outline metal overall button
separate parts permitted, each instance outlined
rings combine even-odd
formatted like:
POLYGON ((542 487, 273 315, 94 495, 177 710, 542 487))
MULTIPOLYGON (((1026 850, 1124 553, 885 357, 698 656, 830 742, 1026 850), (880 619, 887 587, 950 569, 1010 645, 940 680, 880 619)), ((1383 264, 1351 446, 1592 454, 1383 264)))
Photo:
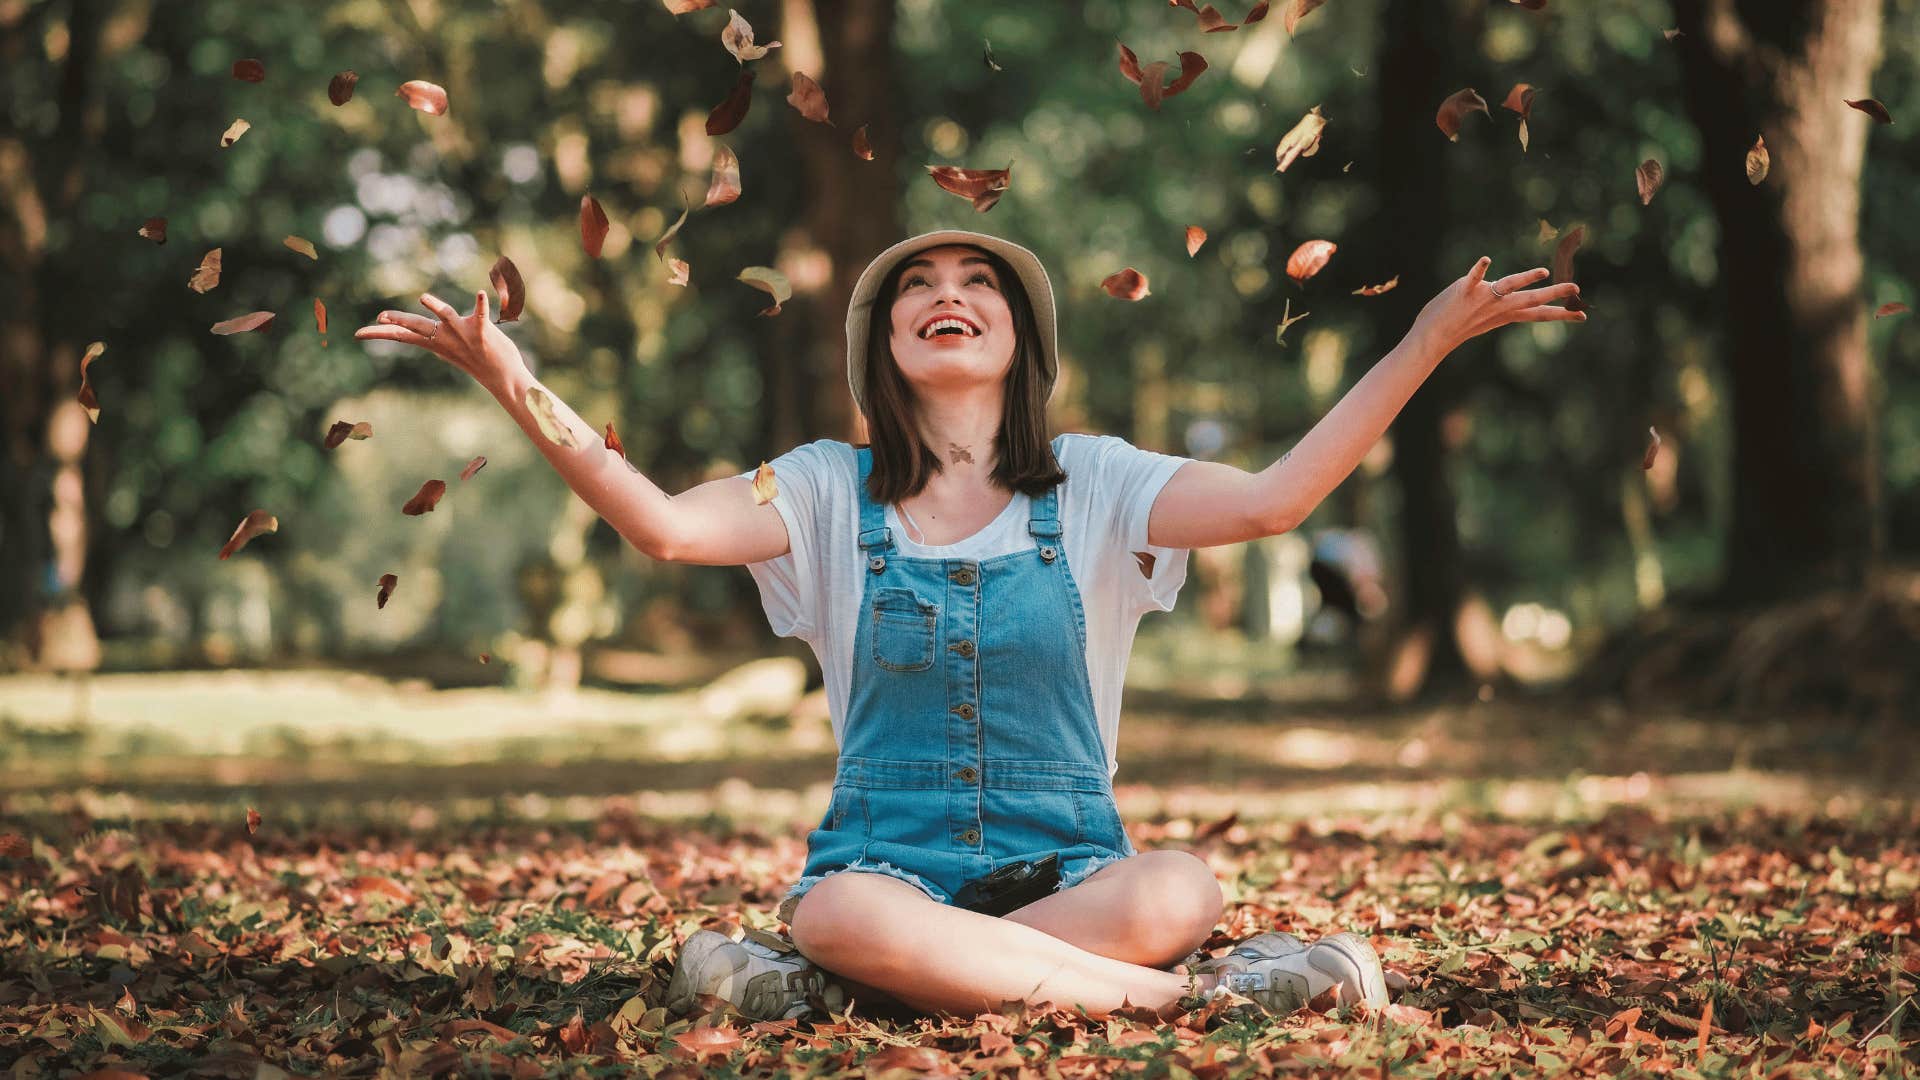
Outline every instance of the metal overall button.
POLYGON ((883 572, 885 565, 885 558, 876 556, 870 559, 868 564, 871 571, 875 573, 883 572))
POLYGON ((975 648, 971 640, 964 639, 948 646, 949 648, 957 652, 963 657, 973 657, 975 648))
POLYGON ((961 768, 957 774, 958 778, 970 782, 976 779, 978 775, 977 770, 970 766, 961 768))
POLYGON ((1043 561, 1051 562, 1057 555, 1056 549, 1051 545, 1045 545, 1040 548, 1039 553, 1043 561))
POLYGON ((951 710, 960 716, 964 719, 969 719, 973 718, 975 711, 974 706, 969 703, 962 703, 951 710))
POLYGON ((975 580, 975 571, 970 567, 962 567, 951 574, 951 579, 954 583, 964 586, 971 586, 975 580))
POLYGON ((959 835, 958 838, 961 842, 968 844, 977 844, 980 839, 980 833, 974 829, 969 829, 959 835))

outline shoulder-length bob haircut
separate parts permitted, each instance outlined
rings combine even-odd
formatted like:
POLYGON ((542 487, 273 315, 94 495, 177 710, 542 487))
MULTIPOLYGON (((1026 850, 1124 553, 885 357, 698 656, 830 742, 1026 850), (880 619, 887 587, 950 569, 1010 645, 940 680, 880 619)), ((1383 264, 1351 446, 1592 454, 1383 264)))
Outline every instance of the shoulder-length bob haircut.
MULTIPOLYGON (((867 417, 873 460, 867 494, 879 504, 891 504, 921 492, 932 476, 945 470, 940 457, 921 439, 917 424, 917 402, 899 370, 890 348, 891 309, 909 258, 901 258, 882 282, 868 327, 865 380, 869 409, 867 417)), ((1013 359, 1006 378, 1000 428, 995 438, 996 464, 990 479, 998 486, 1037 497, 1067 478, 1051 449, 1046 412, 1048 389, 1042 382, 1039 326, 1027 292, 1009 265, 996 254, 965 244, 985 257, 994 270, 1010 312, 1016 341, 1013 359)))

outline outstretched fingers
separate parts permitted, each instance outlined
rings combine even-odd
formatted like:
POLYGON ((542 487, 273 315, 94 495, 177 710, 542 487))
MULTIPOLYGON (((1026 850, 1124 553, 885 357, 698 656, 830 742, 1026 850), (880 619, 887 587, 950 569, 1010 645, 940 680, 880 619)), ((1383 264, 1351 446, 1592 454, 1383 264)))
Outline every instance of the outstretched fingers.
POLYGON ((377 324, 358 328, 354 333, 355 339, 366 340, 389 340, 433 350, 432 340, 416 331, 403 326, 386 324, 377 324))
POLYGON ((1493 287, 1501 294, 1510 295, 1526 286, 1533 285, 1549 276, 1551 271, 1545 267, 1537 267, 1532 269, 1508 275, 1493 283, 1493 287))
POLYGON ((456 310, 429 292, 420 295, 420 303, 444 322, 450 323, 462 317, 456 310))
POLYGON ((476 294, 476 302, 474 312, 475 316, 480 323, 484 324, 489 321, 489 298, 486 290, 478 290, 476 294))
POLYGON ((1482 283, 1485 273, 1490 266, 1491 258, 1483 255, 1473 266, 1467 275, 1468 287, 1482 283))

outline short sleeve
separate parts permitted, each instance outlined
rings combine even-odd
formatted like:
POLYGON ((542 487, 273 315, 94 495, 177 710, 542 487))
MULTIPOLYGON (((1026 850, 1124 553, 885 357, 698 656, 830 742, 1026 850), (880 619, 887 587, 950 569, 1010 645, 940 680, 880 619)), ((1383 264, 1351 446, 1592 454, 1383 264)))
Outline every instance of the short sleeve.
MULTIPOLYGON (((770 627, 777 635, 811 641, 822 622, 820 612, 822 598, 821 547, 827 532, 822 526, 832 500, 826 486, 832 482, 832 459, 824 440, 796 447, 771 461, 777 492, 772 502, 786 526, 790 551, 776 558, 745 564, 756 583, 770 627)), ((752 480, 758 467, 738 475, 752 480)))
POLYGON ((1129 566, 1126 578, 1134 611, 1172 610, 1176 596, 1186 577, 1188 549, 1155 546, 1148 543, 1149 517, 1160 492, 1178 469, 1193 459, 1142 449, 1117 436, 1102 436, 1098 458, 1101 495, 1113 507, 1112 534, 1129 566), (1151 577, 1141 572, 1141 561, 1134 553, 1152 555, 1151 577))

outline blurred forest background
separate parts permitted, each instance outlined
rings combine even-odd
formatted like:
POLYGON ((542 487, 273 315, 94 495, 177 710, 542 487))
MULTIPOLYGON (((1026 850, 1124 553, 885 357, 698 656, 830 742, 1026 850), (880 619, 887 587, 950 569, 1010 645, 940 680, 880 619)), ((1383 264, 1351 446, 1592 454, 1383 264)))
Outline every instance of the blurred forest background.
POLYGON ((1590 322, 1514 326, 1474 340, 1444 362, 1359 470, 1297 531, 1250 545, 1196 551, 1180 607, 1142 627, 1139 677, 1242 691, 1294 682, 1337 697, 1470 700, 1536 684, 1711 708, 1777 708, 1912 719, 1920 602, 1920 338, 1900 304, 1915 303, 1919 7, 1911 0, 1783 4, 1698 0, 1531 4, 1469 0, 1333 0, 1295 20, 1292 2, 1239 29, 1203 34, 1193 11, 1160 2, 961 3, 942 0, 736 0, 765 44, 744 123, 716 138, 704 126, 744 67, 719 44, 726 4, 675 16, 661 0, 343 0, 319 7, 222 0, 0 0, 0 379, 4 379, 0 667, 26 673, 337 666, 451 686, 689 685, 768 652, 813 663, 803 644, 772 638, 745 570, 656 564, 622 545, 467 377, 413 349, 354 341, 351 329, 430 290, 466 309, 501 254, 526 276, 526 315, 509 329, 544 380, 590 421, 615 424, 634 463, 669 492, 740 471, 814 437, 862 438, 844 382, 842 321, 853 275, 888 242, 934 226, 979 228, 1033 247, 1055 276, 1064 360, 1055 429, 1119 434, 1150 449, 1262 468, 1282 455, 1407 329, 1421 304, 1485 253, 1497 275, 1550 263, 1558 235, 1585 228, 1573 265, 1590 322), (1199 50, 1208 71, 1154 111, 1117 68, 1116 39, 1148 62, 1199 50), (1007 167, 1010 190, 985 214, 933 184, 925 166, 1007 167), (1276 172, 1275 143, 1315 106, 1328 120, 1318 154, 1276 172), (729 206, 700 206, 718 146, 738 154, 745 195, 729 206), (779 267, 796 293, 777 318, 735 275, 750 264, 779 267), (1310 238, 1340 245, 1327 269, 1300 287, 1281 272, 1288 253, 1310 238), (1434 123, 1441 100, 1471 86, 1489 103, 1450 142, 1434 123), (810 122, 784 100, 793 71, 819 80, 832 124, 810 122), (577 206, 591 192, 612 220, 602 258, 582 251, 577 206), (260 507, 280 524, 231 559, 215 558, 238 520, 260 507), (394 89, 416 78, 446 87, 447 114, 416 112, 394 89), (1124 265, 1147 274, 1152 295, 1127 304, 1099 286, 1124 265), (433 514, 403 516, 401 503, 433 476, 451 485, 433 514), (216 337, 209 325, 256 309, 278 313, 268 330, 216 337), (77 403, 83 353, 96 341, 97 422, 77 403), (692 206, 666 253, 692 266, 684 288, 649 248, 692 206), (204 295, 186 281, 216 246, 225 276, 204 295), (372 439, 322 446, 337 420, 372 422, 372 439), (1537 91, 1528 122, 1500 104, 1520 82, 1537 91), (349 68, 360 78, 350 102, 330 103, 328 80, 349 68), (1643 201, 1634 172, 1651 157, 1666 183, 1643 201), (1745 161, 1761 136, 1771 171, 1752 184, 1745 161), (263 82, 231 74, 242 58, 262 60, 263 82), (154 216, 168 219, 165 244, 139 234, 154 216), (397 574, 392 601, 376 607, 376 580, 397 574), (1879 100, 1894 124, 1846 102, 1879 100))

